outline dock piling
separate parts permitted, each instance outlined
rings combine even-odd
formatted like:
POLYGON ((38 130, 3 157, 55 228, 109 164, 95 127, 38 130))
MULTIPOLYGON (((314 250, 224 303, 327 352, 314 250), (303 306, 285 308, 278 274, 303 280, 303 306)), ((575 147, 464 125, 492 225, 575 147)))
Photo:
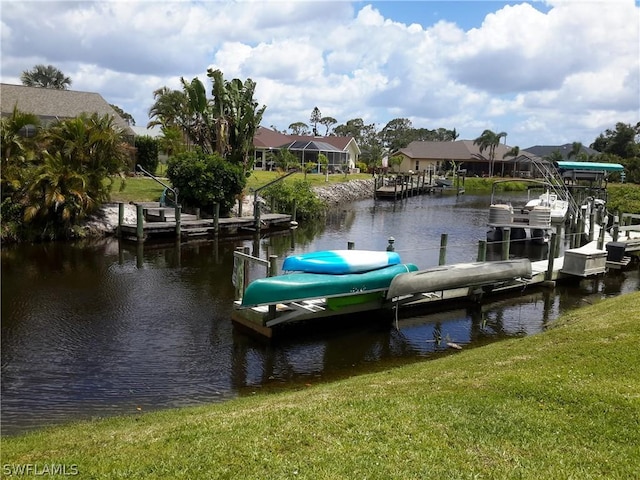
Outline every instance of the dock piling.
POLYGON ((479 240, 478 246, 477 261, 480 262, 485 262, 486 260, 487 241, 485 240, 479 240))
POLYGON ((508 228, 503 228, 503 233, 502 238, 503 236, 502 245, 502 254, 501 259, 504 260, 508 260, 509 258, 510 251, 511 229, 507 227, 508 228))
POLYGON ((118 206, 118 217, 117 238, 121 238, 122 234, 121 229, 124 219, 124 203, 119 201, 118 206))
POLYGON ((439 258, 439 265, 445 265, 446 261, 446 251, 448 239, 448 235, 447 233, 443 233, 442 235, 441 233, 440 251, 439 258))
POLYGON ((136 237, 139 243, 140 242, 144 241, 144 214, 142 205, 138 204, 136 207, 137 218, 136 229, 136 237))

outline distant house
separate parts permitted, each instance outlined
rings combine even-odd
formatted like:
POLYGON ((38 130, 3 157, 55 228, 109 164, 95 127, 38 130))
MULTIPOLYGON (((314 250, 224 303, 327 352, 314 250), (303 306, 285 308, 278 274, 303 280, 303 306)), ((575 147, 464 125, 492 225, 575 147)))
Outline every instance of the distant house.
POLYGON ((312 162, 317 164, 318 154, 323 154, 328 158, 329 172, 342 171, 346 168, 350 170, 354 168, 361 152, 353 137, 288 135, 263 127, 259 127, 254 138, 254 149, 255 169, 268 170, 272 168, 269 159, 269 154, 283 149, 287 149, 297 156, 302 166, 312 162))
MULTIPOLYGON (((573 144, 570 143, 559 146, 539 145, 526 148, 526 152, 527 152, 541 158, 549 157, 556 152, 562 156, 562 160, 569 160, 568 154, 573 151, 573 144)), ((598 155, 600 152, 588 147, 582 146, 578 155, 584 155, 588 158, 594 155, 598 155)), ((575 155, 571 159, 576 160, 575 155)))
POLYGON ((21 112, 33 114, 39 117, 43 127, 55 121, 76 117, 83 113, 90 114, 109 115, 113 117, 115 124, 122 128, 128 137, 133 138, 135 134, 129 125, 118 114, 101 95, 97 93, 22 86, 23 85, 0 84, 0 94, 1 116, 11 116, 15 107, 21 112))
MULTIPOLYGON (((455 162, 459 168, 466 169, 468 175, 475 175, 482 176, 489 173, 489 153, 486 149, 481 153, 478 145, 474 145, 473 140, 460 140, 452 142, 432 141, 413 141, 407 147, 400 150, 395 154, 403 158, 398 170, 400 172, 406 172, 441 171, 450 167, 450 162, 455 162)), ((514 158, 505 155, 513 148, 503 144, 498 144, 495 151, 493 172, 498 175, 512 174, 515 167, 514 158)))

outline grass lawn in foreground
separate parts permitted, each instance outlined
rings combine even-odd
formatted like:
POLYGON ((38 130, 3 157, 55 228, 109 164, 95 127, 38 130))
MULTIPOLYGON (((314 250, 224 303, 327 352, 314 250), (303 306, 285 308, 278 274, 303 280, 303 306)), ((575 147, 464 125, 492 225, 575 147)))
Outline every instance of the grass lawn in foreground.
POLYGON ((346 479, 435 479, 504 478, 533 479, 640 479, 640 291, 609 299, 564 315, 555 327, 541 334, 504 341, 389 370, 272 394, 259 394, 207 406, 171 410, 69 425, 2 439, 2 467, 30 464, 76 465, 81 478, 113 478, 346 479))

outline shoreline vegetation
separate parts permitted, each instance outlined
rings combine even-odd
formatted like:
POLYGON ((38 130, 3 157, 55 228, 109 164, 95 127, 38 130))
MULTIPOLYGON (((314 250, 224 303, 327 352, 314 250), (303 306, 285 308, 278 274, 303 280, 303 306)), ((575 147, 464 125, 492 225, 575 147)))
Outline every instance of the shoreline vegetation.
POLYGON ((564 314, 544 332, 456 352, 443 357, 325 383, 297 385, 286 391, 250 394, 221 403, 81 422, 2 439, 3 474, 7 477, 22 466, 73 468, 81 478, 180 478, 279 479, 424 478, 617 479, 640 478, 640 307, 640 291, 603 300, 564 314))
MULTIPOLYGON (((129 177, 126 181, 124 190, 119 192, 115 187, 111 195, 112 202, 148 201, 157 201, 162 193, 163 187, 152 179, 145 177, 129 177)), ((622 213, 640 213, 640 185, 615 183, 608 185, 608 204, 610 212, 618 211, 622 213)), ((370 174, 333 174, 328 176, 328 183, 324 174, 307 174, 306 179, 310 184, 312 188, 321 188, 356 180, 368 180, 373 178, 370 174)), ((499 178, 480 178, 470 177, 465 179, 465 189, 468 194, 490 193, 493 182, 499 178)), ((276 179, 279 174, 275 172, 254 171, 249 178, 244 195, 251 196, 252 189, 260 187, 276 179)), ((516 191, 526 191, 526 184, 514 178, 512 183, 503 188, 516 191)), ((283 182, 294 182, 304 179, 304 174, 297 173, 288 178, 283 182)), ((373 197, 373 192, 365 192, 365 198, 373 197)))

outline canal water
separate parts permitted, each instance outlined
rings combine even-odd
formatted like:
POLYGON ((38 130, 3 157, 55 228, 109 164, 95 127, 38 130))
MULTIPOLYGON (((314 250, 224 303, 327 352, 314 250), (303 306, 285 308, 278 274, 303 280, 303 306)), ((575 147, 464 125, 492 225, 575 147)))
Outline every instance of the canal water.
MULTIPOLYGON (((231 240, 203 241, 179 245, 173 243, 136 245, 112 239, 88 242, 2 247, 1 429, 5 436, 48 425, 82 419, 143 412, 157 409, 221 401, 254 392, 316 383, 456 352, 450 344, 470 348, 506 338, 538 333, 564 311, 639 288, 638 268, 601 278, 558 285, 554 290, 533 288, 477 306, 398 319, 343 324, 298 331, 271 344, 233 328, 230 318, 234 288, 232 284, 233 250, 243 245, 264 259, 267 253, 278 255, 280 261, 288 254, 323 249, 344 249, 350 241, 359 249, 385 249, 391 236, 403 260, 425 268, 438 264, 441 234, 448 234, 447 263, 475 261, 478 241, 485 238, 489 199, 485 196, 419 196, 397 202, 366 200, 350 203, 332 211, 326 220, 274 235, 231 240)), ((546 257, 546 248, 523 243, 514 245, 512 254, 538 260, 546 257)), ((499 253, 489 249, 488 259, 499 259, 499 253)))

